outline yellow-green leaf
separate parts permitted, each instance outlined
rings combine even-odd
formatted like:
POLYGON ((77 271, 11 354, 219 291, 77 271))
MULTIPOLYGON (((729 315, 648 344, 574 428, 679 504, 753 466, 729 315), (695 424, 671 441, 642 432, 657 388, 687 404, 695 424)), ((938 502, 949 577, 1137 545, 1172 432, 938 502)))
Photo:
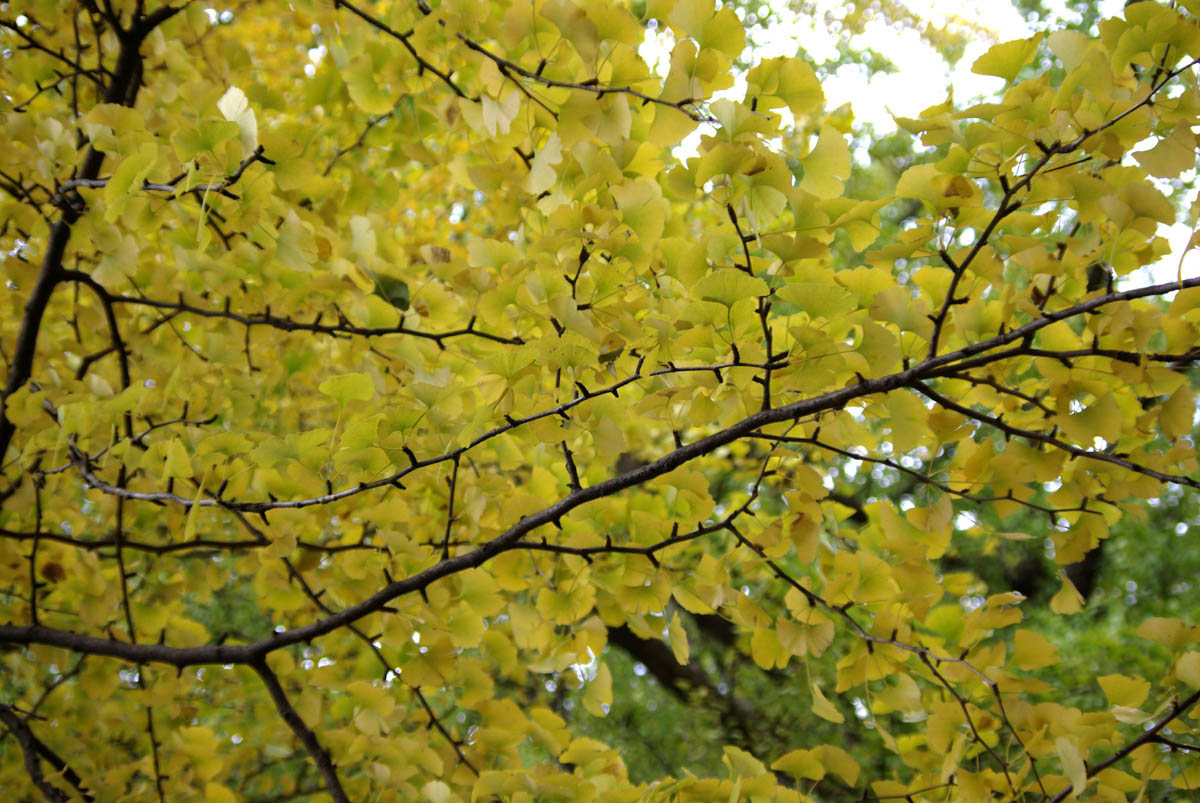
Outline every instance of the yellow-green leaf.
POLYGON ((727 307, 731 307, 738 302, 766 294, 770 289, 762 279, 749 275, 739 270, 730 268, 718 270, 707 275, 698 282, 693 291, 698 298, 719 303, 727 307))
POLYGON ((1144 679, 1131 677, 1123 675, 1107 675, 1098 678, 1097 681, 1103 690, 1111 705, 1136 708, 1144 702, 1150 690, 1150 683, 1144 679))
POLYGON ((814 682, 811 685, 813 698, 812 711, 821 718, 839 725, 845 721, 844 715, 826 698, 818 684, 814 682))
POLYGON ((158 150, 152 143, 141 145, 132 155, 123 160, 106 185, 104 191, 105 201, 111 206, 127 196, 139 192, 143 183, 157 163, 158 150))
POLYGON ((823 199, 836 198, 842 196, 845 180, 850 176, 851 164, 850 153, 842 134, 829 126, 824 126, 821 130, 817 143, 809 154, 800 161, 804 169, 804 176, 798 186, 804 191, 823 199))
POLYGON ((1013 81, 1022 67, 1031 61, 1042 38, 1042 33, 1029 38, 1001 43, 993 46, 973 63, 971 69, 973 73, 1000 77, 1009 82, 1013 81))
POLYGON ((815 750, 797 749, 789 752, 777 760, 771 765, 771 769, 780 771, 799 779, 820 780, 825 776, 825 768, 815 750))
POLYGON ((687 665, 689 658, 689 648, 688 635, 681 621, 677 611, 672 617, 668 631, 669 640, 676 661, 681 665, 687 665))
POLYGON ((210 782, 204 786, 204 797, 205 803, 236 803, 237 798, 229 788, 221 784, 210 782))
POLYGON ((241 127, 237 122, 220 120, 201 123, 194 126, 179 128, 171 137, 171 142, 180 160, 186 162, 191 161, 199 154, 213 151, 221 144, 241 134, 241 127))
POLYGON ((1191 432, 1195 413, 1195 406, 1194 395, 1189 385, 1184 384, 1177 389, 1160 408, 1159 421, 1165 435, 1172 439, 1178 438, 1191 432))
POLYGON ((1174 669, 1177 678, 1191 687, 1200 688, 1200 652, 1187 652, 1180 656, 1176 661, 1174 669))
POLYGON ((1138 627, 1137 634, 1141 637, 1155 642, 1173 652, 1177 651, 1188 644, 1200 641, 1200 627, 1191 626, 1177 618, 1151 617, 1147 619, 1138 627))
POLYGON ((365 401, 371 399, 375 393, 375 386, 370 376, 364 373, 350 373, 329 378, 321 383, 318 388, 321 392, 337 401, 339 405, 344 406, 351 401, 365 401))
POLYGON ((1065 573, 1060 571, 1061 588, 1051 599, 1050 606, 1052 611, 1059 614, 1068 615, 1080 612, 1084 606, 1084 599, 1072 582, 1065 573))
POLYGON ((1038 633, 1024 629, 1018 629, 1014 635, 1014 646, 1012 662, 1022 669, 1030 670, 1050 666, 1058 662, 1058 649, 1048 642, 1038 633))
POLYGON ((1073 788, 1072 793, 1077 796, 1084 792, 1087 782, 1086 766, 1077 746, 1069 737, 1064 736, 1056 739, 1055 744, 1057 753, 1062 763, 1063 771, 1073 788))
POLYGON ((612 679, 610 671, 604 662, 599 662, 595 677, 587 682, 583 702, 584 708, 594 716, 602 717, 606 716, 612 703, 612 679))

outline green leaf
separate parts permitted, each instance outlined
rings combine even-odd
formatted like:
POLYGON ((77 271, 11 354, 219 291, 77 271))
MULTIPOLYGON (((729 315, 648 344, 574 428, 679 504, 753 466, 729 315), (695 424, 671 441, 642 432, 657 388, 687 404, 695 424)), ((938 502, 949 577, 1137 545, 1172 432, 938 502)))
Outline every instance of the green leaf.
POLYGON ((735 778, 755 778, 767 773, 765 765, 750 753, 734 746, 724 746, 723 751, 723 761, 730 771, 730 775, 735 778))
POLYGON ((171 142, 179 159, 185 163, 191 161, 199 154, 213 151, 221 144, 241 134, 242 129, 238 122, 231 121, 212 121, 179 129, 171 136, 171 142))
POLYGON ((384 274, 377 274, 375 278, 375 293, 394 307, 403 311, 409 308, 411 298, 408 284, 403 280, 384 274))
POLYGON ((340 406, 344 406, 351 401, 366 401, 372 399, 375 393, 375 385, 369 375, 364 373, 350 373, 329 378, 318 386, 320 392, 334 399, 340 406))
POLYGON ((929 315, 929 310, 922 300, 913 298, 909 290, 903 287, 892 287, 878 293, 870 308, 871 317, 876 320, 894 323, 903 331, 912 332, 927 341, 931 338, 934 324, 929 315))
POLYGON ((166 453, 166 459, 163 470, 163 478, 191 479, 194 475, 191 459, 186 448, 180 440, 174 439, 169 442, 166 453))
POLYGON ((157 163, 158 152, 156 147, 149 142, 138 148, 133 154, 123 160, 106 185, 104 191, 105 202, 111 207, 117 206, 118 202, 129 196, 140 192, 143 184, 157 163))
POLYGON ((896 188, 896 195, 900 198, 911 198, 925 201, 936 208, 940 194, 933 181, 942 174, 935 163, 927 163, 914 166, 906 169, 899 179, 896 188))
POLYGON ((204 799, 205 803, 235 803, 236 798, 232 791, 227 787, 221 784, 211 782, 204 785, 204 799))
POLYGON ((604 662, 600 662, 594 678, 588 681, 583 699, 583 707, 594 716, 601 717, 607 716, 608 710, 612 703, 612 676, 608 667, 604 662))
POLYGON ((394 99, 388 89, 377 83, 374 62, 369 53, 359 53, 351 60, 342 74, 350 98, 357 107, 367 114, 380 115, 390 112, 394 104, 394 99))
POLYGON ((714 11, 715 5, 714 0, 678 0, 670 14, 669 21, 671 25, 682 30, 686 35, 696 40, 701 47, 708 47, 722 52, 730 58, 736 58, 744 48, 745 38, 742 26, 733 9, 727 7, 714 11))
POLYGON ((288 211, 275 244, 277 257, 284 265, 293 270, 303 272, 310 272, 317 253, 316 243, 311 233, 293 209, 288 211))
POLYGON ((1196 136, 1185 127, 1175 127, 1169 136, 1163 138, 1151 149, 1133 153, 1134 159, 1152 175, 1158 178, 1177 178, 1183 171, 1195 168, 1196 156, 1196 136))
POLYGON ((1060 415, 1056 417, 1059 427, 1075 442, 1082 445, 1091 446, 1095 438, 1099 437, 1110 443, 1116 442, 1121 433, 1123 416, 1113 394, 1108 393, 1083 410, 1066 416, 1060 415))

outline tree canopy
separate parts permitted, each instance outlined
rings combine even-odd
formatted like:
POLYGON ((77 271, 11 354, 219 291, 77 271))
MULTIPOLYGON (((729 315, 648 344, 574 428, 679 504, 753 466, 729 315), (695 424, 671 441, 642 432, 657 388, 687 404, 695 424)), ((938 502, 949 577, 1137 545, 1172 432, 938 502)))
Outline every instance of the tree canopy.
POLYGON ((1200 787, 1200 632, 1185 610, 1128 624, 1125 664, 1099 676, 1069 662, 1065 635, 1088 630, 1089 556, 1158 519, 1150 502, 1196 509, 1195 362, 1200 356, 1200 277, 1149 284, 1143 270, 1169 253, 1160 225, 1196 219, 1189 193, 1200 122, 1200 1, 1134 3, 1090 30, 1052 30, 992 47, 969 68, 1000 79, 997 97, 962 108, 949 101, 897 124, 920 141, 887 171, 863 155, 850 114, 827 109, 818 72, 801 57, 743 62, 747 39, 737 11, 709 0, 444 0, 251 2, 225 10, 151 0, 29 0, 0 7, 3 133, 0 167, 3 399, 0 436, 0 787, 47 800, 789 800, 1030 801, 1168 799, 1200 787), (632 747, 598 723, 629 720, 631 664, 673 694, 672 730, 719 736, 714 761, 631 770, 632 747), (1027 541, 1053 558, 1042 579, 1009 565, 1027 541))

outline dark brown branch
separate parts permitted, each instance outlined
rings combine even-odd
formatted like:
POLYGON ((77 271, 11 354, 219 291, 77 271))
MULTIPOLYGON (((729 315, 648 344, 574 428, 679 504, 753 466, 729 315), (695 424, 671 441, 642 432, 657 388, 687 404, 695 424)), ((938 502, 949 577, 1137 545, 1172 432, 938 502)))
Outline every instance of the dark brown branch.
POLYGON ((1144 97, 1119 114, 1093 129, 1087 129, 1072 141, 1042 147, 1043 153, 1036 163, 1014 184, 1010 185, 1002 178, 1003 195, 994 214, 976 240, 965 258, 958 264, 944 250, 940 252, 942 259, 952 271, 952 277, 940 310, 934 318, 934 327, 930 340, 927 360, 936 357, 940 336, 952 306, 963 301, 955 297, 959 282, 973 261, 987 244, 1002 220, 1020 208, 1021 202, 1015 199, 1019 192, 1029 188, 1035 176, 1044 170, 1055 156, 1073 153, 1081 148, 1092 137, 1110 128, 1139 109, 1154 103, 1157 93, 1163 89, 1170 80, 1200 63, 1200 59, 1195 59, 1178 69, 1165 74, 1161 81, 1151 87, 1144 97))
POLYGON ((49 192, 45 187, 35 183, 30 187, 26 187, 21 178, 11 176, 4 171, 0 169, 0 179, 4 179, 0 184, 0 189, 34 208, 42 219, 50 223, 50 219, 45 212, 42 205, 33 195, 33 190, 39 190, 50 196, 49 192))
POLYGON ((685 107, 695 103, 691 98, 674 101, 652 96, 628 86, 624 87, 601 86, 597 83, 560 81, 528 70, 513 62, 498 55, 461 33, 455 33, 456 37, 469 49, 486 57, 506 74, 514 74, 547 87, 569 89, 591 93, 600 98, 612 94, 623 94, 636 99, 645 104, 654 104, 673 109, 693 120, 699 122, 716 123, 715 119, 685 107))
POLYGON ((13 106, 13 110, 17 112, 25 112, 39 96, 47 92, 59 92, 58 86, 65 81, 75 81, 79 76, 89 77, 85 71, 74 71, 66 73, 56 72, 56 79, 45 84, 35 81, 35 92, 23 101, 13 106))
POLYGON ((17 714, 14 708, 6 704, 0 704, 0 721, 6 726, 16 739, 22 751, 26 770, 34 784, 48 799, 57 803, 66 803, 70 799, 64 792, 47 781, 42 770, 40 761, 44 758, 73 785, 82 798, 87 801, 95 801, 94 796, 83 787, 81 779, 62 759, 33 734, 25 720, 17 714))
POLYGON ((421 704, 430 720, 430 726, 434 727, 452 747, 460 760, 475 776, 479 776, 480 772, 466 756, 462 749, 463 741, 453 736, 444 725, 441 718, 436 713, 418 686, 408 685, 410 690, 421 704))
MULTIPOLYGON (((1121 760, 1143 745, 1150 743, 1161 742, 1160 732, 1171 722, 1200 702, 1200 689, 1183 700, 1172 703, 1167 714, 1135 739, 1107 758, 1093 765, 1087 766, 1087 777, 1092 777, 1121 760)), ((1048 803, 1059 803, 1071 795, 1073 787, 1070 783, 1051 799, 1048 803)))
MULTIPOLYGON (((25 305, 13 357, 0 401, 0 465, 4 460, 16 429, 7 416, 7 399, 28 381, 31 375, 38 337, 45 311, 54 290, 64 273, 62 262, 74 223, 82 213, 82 208, 67 203, 62 210, 62 218, 50 227, 43 259, 36 279, 25 305)), ((141 67, 140 47, 146 37, 160 24, 180 11, 181 7, 165 5, 137 21, 131 30, 122 32, 116 65, 103 99, 105 103, 118 103, 133 107, 137 97, 141 67)), ((97 178, 105 157, 103 152, 90 148, 83 158, 78 176, 85 180, 97 178)))
MULTIPOLYGON (((182 301, 167 301, 113 294, 110 298, 114 304, 125 304, 146 306, 192 314, 202 317, 231 320, 248 327, 266 326, 283 331, 304 331, 332 335, 354 335, 366 337, 380 337, 390 335, 405 335, 436 341, 440 347, 443 341, 459 337, 472 336, 507 345, 523 345, 525 341, 518 336, 506 337, 475 329, 473 321, 463 328, 440 332, 427 332, 406 327, 402 324, 396 327, 372 328, 355 326, 345 322, 334 324, 322 324, 317 321, 307 323, 284 317, 272 315, 268 312, 260 314, 242 314, 219 308, 210 309, 189 304, 182 301)), ((75 272, 68 272, 69 277, 75 272)))
POLYGON ((333 763, 328 753, 320 744, 315 734, 304 722, 302 718, 290 702, 276 675, 267 665, 265 660, 261 658, 249 664, 263 681, 280 715, 304 746, 316 764, 325 783, 326 789, 336 803, 349 803, 349 799, 342 787, 333 763))
POLYGON ((417 63, 419 73, 427 71, 436 76, 459 97, 465 98, 469 97, 458 85, 448 72, 443 71, 420 55, 410 41, 412 35, 411 31, 403 33, 395 30, 382 21, 345 0, 334 0, 334 9, 345 8, 378 30, 399 41, 417 63))
MULTIPOLYGON (((977 504, 1001 501, 1013 502, 1029 509, 1056 517, 1061 514, 1076 512, 1101 515, 1100 510, 1085 505, 1067 508, 1052 508, 1016 498, 1011 494, 999 496, 983 496, 956 489, 948 482, 939 481, 930 476, 891 459, 861 454, 829 444, 815 437, 773 435, 754 433, 748 437, 769 441, 773 443, 806 444, 847 458, 885 467, 910 477, 918 483, 966 501, 977 504)), ((837 498, 830 492, 829 498, 865 514, 860 504, 851 499, 837 498)))
MULTIPOLYGON (((158 544, 127 540, 121 542, 122 548, 159 555, 167 555, 182 552, 195 552, 194 557, 203 557, 222 552, 264 548, 270 546, 271 542, 257 539, 230 541, 211 539, 194 539, 189 541, 158 544)), ((36 539, 55 542, 90 551, 96 551, 117 547, 117 541, 111 537, 91 541, 49 531, 21 532, 0 527, 0 537, 15 541, 32 541, 36 539)), ((331 555, 342 552, 362 550, 383 551, 384 547, 366 543, 338 544, 329 545, 306 541, 297 541, 297 548, 331 555)))
POLYGON ((12 31, 26 43, 19 49, 31 49, 44 53, 70 67, 76 74, 85 76, 101 88, 105 88, 104 79, 112 74, 104 69, 92 70, 70 59, 63 53, 45 45, 28 34, 12 20, 0 20, 0 27, 12 31))
POLYGON ((1200 753, 1200 745, 1191 744, 1185 743, 1158 735, 1156 735, 1147 741, 1154 743, 1164 745, 1173 751, 1190 752, 1200 753))
POLYGON ((1163 352, 1147 353, 1094 346, 1088 349, 1059 350, 1049 350, 1037 348, 1025 349, 1025 355, 1037 357, 1043 357, 1060 360, 1093 357, 1104 357, 1135 365, 1140 364, 1142 360, 1181 365, 1186 365, 1200 361, 1200 349, 1194 349, 1180 353, 1171 353, 1163 352))
POLYGON ((64 218, 51 226, 45 254, 38 274, 24 308, 24 312, 6 382, 0 401, 0 465, 4 460, 16 428, 7 417, 7 399, 26 383, 31 376, 37 341, 45 311, 62 271, 62 260, 70 234, 70 225, 64 218))
MULTIPOLYGON (((441 722, 418 687, 406 684, 422 704, 430 718, 430 725, 436 728, 451 746, 462 763, 475 775, 479 776, 479 772, 463 751, 463 741, 453 737, 441 722)), ((303 592, 320 612, 328 616, 336 612, 322 600, 323 593, 314 592, 299 570, 294 567, 290 560, 284 558, 283 562, 291 579, 299 584, 303 592)), ((389 676, 398 675, 398 670, 392 666, 374 640, 355 624, 347 625, 347 630, 365 644, 383 667, 385 681, 389 676)))
POLYGON ((323 171, 321 176, 328 176, 333 169, 337 162, 343 156, 360 147, 362 147, 367 136, 374 127, 383 123, 392 117, 393 112, 389 112, 379 116, 368 118, 368 123, 355 141, 350 145, 338 150, 330 160, 323 171))
MULTIPOLYGON (((182 174, 164 183, 144 181, 140 188, 144 192, 165 192, 169 194, 165 200, 172 200, 183 195, 191 194, 198 197, 210 193, 216 193, 236 200, 237 196, 232 194, 228 189, 241 179, 249 166, 259 162, 273 166, 273 161, 264 156, 264 148, 260 144, 249 156, 245 157, 235 170, 220 181, 208 184, 203 184, 179 190, 177 185, 187 174, 182 174)), ((56 206, 62 206, 69 193, 81 188, 96 189, 106 187, 111 178, 76 178, 62 183, 51 202, 56 206)))
MULTIPOLYGON (((392 599, 424 589, 437 580, 483 564, 516 547, 532 531, 555 522, 582 505, 643 484, 693 460, 775 424, 838 409, 859 398, 918 384, 923 375, 964 359, 1021 340, 1054 323, 1116 301, 1163 294, 1188 287, 1200 286, 1200 278, 1134 289, 1097 297, 1057 312, 1050 313, 1017 329, 936 357, 892 375, 870 379, 817 396, 756 413, 720 431, 684 445, 654 461, 617 476, 573 492, 545 508, 522 518, 500 535, 469 552, 455 556, 407 578, 393 581, 357 604, 324 619, 242 646, 216 645, 180 648, 159 644, 134 645, 40 626, 0 625, 0 642, 55 645, 79 651, 121 657, 136 662, 157 662, 180 666, 217 663, 248 663, 282 647, 313 640, 384 608, 392 599)), ((359 489, 349 489, 322 499, 285 503, 293 508, 349 497, 359 489)), ((588 398, 580 396, 553 409, 537 414, 527 420, 556 414, 588 398)), ((517 421, 483 434, 463 450, 522 423, 517 421)), ((149 494, 141 496, 190 505, 194 502, 180 497, 149 494)), ((609 393, 640 378, 641 371, 604 391, 609 393)), ((246 511, 269 510, 273 503, 253 503, 246 511)), ((448 459, 444 456, 414 463, 414 467, 448 459)), ((210 500, 197 500, 196 504, 219 504, 210 500)), ((959 660, 937 655, 939 661, 959 660)), ((813 593, 799 585, 807 597, 813 593)), ((924 648, 901 647, 916 652, 924 648)))
MULTIPOLYGON (((948 368, 961 369, 965 361, 1017 341, 1025 342, 1043 328, 1115 302, 1160 295, 1200 285, 1200 277, 1187 280, 1131 289, 1095 297, 1058 311, 1050 312, 1020 327, 948 353, 938 355, 894 374, 862 382, 781 407, 761 411, 726 429, 696 443, 708 443, 712 437, 720 439, 713 448, 753 433, 763 426, 842 407, 855 399, 904 387, 920 388, 920 379, 938 375, 948 368)), ((235 502, 211 499, 193 500, 168 492, 136 492, 118 488, 95 476, 83 455, 76 455, 77 465, 87 481, 107 493, 150 502, 168 502, 188 507, 197 504, 250 513, 260 513, 276 508, 300 508, 333 502, 367 491, 394 484, 416 469, 455 458, 484 442, 524 424, 549 416, 559 415, 592 398, 616 392, 623 387, 644 378, 640 369, 632 376, 596 392, 588 391, 561 405, 520 419, 514 419, 481 435, 465 446, 437 457, 419 461, 389 476, 348 489, 303 500, 259 502, 235 502)), ((1078 456, 1100 455, 1096 458, 1128 467, 1136 466, 1129 461, 1063 444, 1065 448, 1078 456)), ((1200 487, 1195 481, 1142 468, 1141 472, 1168 482, 1200 487)), ((1022 348, 979 357, 969 363, 977 365, 1023 353, 1022 348)), ((955 404, 954 409, 978 420, 984 420, 980 414, 955 404)), ((659 376, 680 370, 670 366, 650 372, 647 376, 659 376)), ((663 458, 688 453, 694 443, 663 458)), ((1053 445, 1062 441, 1044 441, 1053 445)), ((1040 438, 1049 437, 1031 433, 1040 438)))
POLYGON ((57 676, 53 682, 45 689, 34 703, 30 707, 29 712, 31 716, 35 715, 49 697, 66 682, 77 676, 82 669, 87 656, 81 656, 71 669, 57 676))
POLYGON ((1000 418, 964 406, 933 390, 918 380, 911 386, 942 407, 955 411, 966 417, 991 426, 1009 435, 1044 444, 1061 450, 1075 457, 1086 458, 1114 465, 1158 480, 1162 482, 1200 489, 1200 482, 1184 475, 1167 474, 1112 454, 1085 449, 1063 441, 1052 434, 1019 428, 1005 422, 1000 418))
POLYGON ((725 530, 740 516, 746 513, 758 498, 758 490, 754 489, 747 499, 733 511, 720 521, 698 526, 687 533, 679 533, 677 525, 672 531, 671 535, 653 544, 642 546, 635 546, 624 544, 614 544, 607 540, 605 544, 592 547, 580 547, 558 544, 545 541, 519 541, 512 547, 527 550, 579 556, 589 560, 597 555, 610 554, 625 554, 640 555, 655 560, 658 552, 673 546, 689 542, 705 535, 725 530))
POLYGON ((851 631, 871 648, 875 645, 886 645, 894 647, 916 656, 930 671, 940 685, 955 698, 961 707, 972 732, 972 741, 980 744, 999 766, 1007 781, 1010 791, 1015 791, 1008 764, 983 738, 976 726, 967 706, 967 702, 938 668, 943 664, 958 664, 971 673, 990 689, 996 689, 997 683, 966 659, 966 653, 958 657, 941 655, 926 647, 898 640, 895 636, 883 637, 872 634, 849 614, 850 605, 833 605, 798 581, 775 561, 767 557, 763 549, 746 538, 736 527, 730 526, 729 530, 735 535, 741 544, 749 549, 765 563, 774 575, 802 594, 812 606, 822 608, 847 623, 851 631))
POLYGON ((753 268, 751 255, 749 249, 749 242, 754 238, 743 233, 736 213, 731 204, 726 203, 725 208, 728 216, 731 222, 734 227, 742 246, 745 263, 744 265, 737 265, 735 261, 735 267, 752 276, 753 276, 753 268))
POLYGON ((948 371, 940 375, 944 378, 963 381, 973 385, 987 386, 999 393, 1017 398, 1041 410, 1045 416, 1049 417, 1055 415, 1055 411, 1046 406, 1039 398, 1007 386, 990 377, 981 377, 964 372, 948 371))

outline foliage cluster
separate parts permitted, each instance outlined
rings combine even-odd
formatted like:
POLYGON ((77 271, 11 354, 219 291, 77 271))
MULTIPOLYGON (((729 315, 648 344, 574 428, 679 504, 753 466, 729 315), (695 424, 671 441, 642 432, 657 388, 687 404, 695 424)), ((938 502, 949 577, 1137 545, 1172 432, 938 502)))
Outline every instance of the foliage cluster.
POLYGON ((1163 187, 1194 168, 1200 112, 1200 1, 1139 2, 1088 32, 1066 29, 994 46, 970 68, 1005 81, 1003 96, 959 110, 950 101, 898 123, 935 152, 898 174, 854 172, 848 115, 826 112, 819 74, 801 58, 767 58, 734 79, 747 39, 736 12, 707 0, 493 2, 445 0, 251 2, 229 11, 151 0, 31 0, 0 10, 5 148, 0 154, 3 400, 0 430, 0 786, 53 800, 635 800, 1131 800, 1197 788, 1200 633, 1179 607, 1141 621, 1128 665, 1095 679, 1066 654, 1093 627, 1077 585, 1105 588, 1086 562, 1156 515, 1145 500, 1190 511, 1198 474, 1190 368, 1200 356, 1200 278, 1145 285, 1130 278, 1168 252, 1158 227, 1178 217, 1163 187), (697 714, 696 733, 719 739, 654 765, 614 747, 634 688, 613 678, 635 665, 697 714), (1031 543, 1054 567, 1021 593, 1005 561, 1031 543), (671 43, 663 75, 652 74, 640 50, 650 21, 671 43))

